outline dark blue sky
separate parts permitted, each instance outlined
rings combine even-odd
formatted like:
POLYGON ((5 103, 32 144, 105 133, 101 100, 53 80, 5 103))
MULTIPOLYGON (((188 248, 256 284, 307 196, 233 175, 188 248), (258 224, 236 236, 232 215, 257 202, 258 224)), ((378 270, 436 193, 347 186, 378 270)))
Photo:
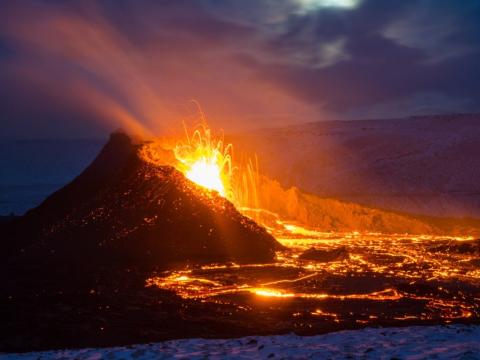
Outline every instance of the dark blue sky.
POLYGON ((196 116, 196 108, 189 100, 197 100, 213 125, 232 130, 331 119, 390 117, 418 114, 480 111, 480 0, 279 0, 263 1, 257 0, 87 1, 77 2, 20 0, 0 3, 0 119, 3 137, 80 137, 101 135, 117 127, 123 127, 132 131, 160 133, 177 126, 179 119, 196 116))

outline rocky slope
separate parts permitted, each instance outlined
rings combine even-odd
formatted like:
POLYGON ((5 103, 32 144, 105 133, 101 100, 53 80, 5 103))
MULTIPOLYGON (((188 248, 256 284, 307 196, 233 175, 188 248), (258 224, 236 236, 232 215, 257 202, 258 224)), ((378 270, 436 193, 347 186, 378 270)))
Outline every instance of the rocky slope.
POLYGON ((76 179, 46 199, 41 205, 19 218, 4 225, 2 240, 3 256, 8 253, 14 262, 87 262, 110 263, 116 265, 146 265, 161 266, 172 263, 225 261, 252 262, 272 261, 275 249, 281 246, 262 228, 238 212, 231 203, 216 194, 196 186, 175 169, 169 166, 156 166, 143 161, 138 154, 139 146, 133 145, 128 135, 114 134, 93 163, 76 179))

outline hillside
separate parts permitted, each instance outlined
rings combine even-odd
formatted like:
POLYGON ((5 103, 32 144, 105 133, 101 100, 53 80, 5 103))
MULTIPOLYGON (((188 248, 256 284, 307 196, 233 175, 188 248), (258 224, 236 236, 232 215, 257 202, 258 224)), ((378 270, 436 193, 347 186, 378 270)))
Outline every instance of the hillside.
POLYGON ((433 216, 462 217, 480 217, 480 128, 480 114, 413 117, 404 119, 317 122, 294 126, 256 131, 235 136, 231 138, 238 149, 251 149, 257 154, 261 172, 278 181, 286 188, 293 186, 312 194, 396 211, 433 216))
POLYGON ((157 166, 146 162, 137 154, 142 145, 135 145, 126 134, 115 133, 90 166, 71 182, 51 195, 39 206, 29 211, 23 216, 6 223, 0 228, 2 257, 7 256, 8 263, 22 268, 28 264, 45 264, 49 270, 53 263, 69 264, 73 262, 83 264, 87 258, 90 264, 124 266, 159 266, 179 262, 225 261, 254 262, 271 261, 274 257, 274 250, 281 247, 265 230, 241 214, 227 200, 196 185, 171 166, 157 166))
MULTIPOLYGON (((323 231, 344 232, 371 232, 389 234, 428 234, 462 236, 480 236, 480 219, 467 218, 463 219, 427 216, 416 216, 402 212, 380 209, 327 197, 322 197, 301 191, 297 187, 283 188, 278 182, 262 177, 259 183, 259 206, 277 215, 283 221, 292 221, 301 225, 323 231)), ((268 213, 252 214, 259 222, 269 224, 275 228, 275 220, 280 220, 268 213)))

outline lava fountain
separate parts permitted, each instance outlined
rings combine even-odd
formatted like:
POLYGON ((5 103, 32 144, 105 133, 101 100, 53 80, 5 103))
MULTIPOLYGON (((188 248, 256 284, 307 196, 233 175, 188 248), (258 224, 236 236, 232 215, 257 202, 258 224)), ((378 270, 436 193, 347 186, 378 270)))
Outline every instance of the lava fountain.
POLYGON ((199 128, 194 130, 191 135, 185 127, 185 140, 179 141, 173 150, 175 157, 178 161, 178 168, 188 179, 205 188, 216 191, 221 195, 229 199, 233 199, 232 188, 232 178, 233 174, 232 161, 232 144, 224 145, 224 138, 215 138, 212 134, 211 130, 206 124, 202 124, 199 128))
POLYGON ((253 217, 250 210, 247 215, 243 210, 259 209, 259 203, 257 195, 258 191, 258 163, 247 157, 235 158, 232 144, 225 141, 223 131, 216 135, 204 120, 201 123, 191 128, 184 127, 184 135, 181 137, 156 139, 147 146, 142 147, 141 154, 144 160, 158 164, 171 165, 184 174, 189 180, 206 189, 216 192, 234 204, 237 209, 246 215, 253 217))

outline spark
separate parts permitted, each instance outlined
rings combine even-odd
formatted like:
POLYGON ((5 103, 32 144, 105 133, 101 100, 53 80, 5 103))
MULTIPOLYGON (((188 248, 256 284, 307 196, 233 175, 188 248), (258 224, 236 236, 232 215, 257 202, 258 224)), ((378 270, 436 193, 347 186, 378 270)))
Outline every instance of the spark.
POLYGON ((205 188, 216 191, 223 197, 231 198, 232 165, 232 144, 224 145, 223 138, 215 138, 208 126, 204 123, 190 135, 185 127, 186 139, 178 142, 174 149, 174 154, 179 163, 179 170, 183 172, 188 179, 205 188))

